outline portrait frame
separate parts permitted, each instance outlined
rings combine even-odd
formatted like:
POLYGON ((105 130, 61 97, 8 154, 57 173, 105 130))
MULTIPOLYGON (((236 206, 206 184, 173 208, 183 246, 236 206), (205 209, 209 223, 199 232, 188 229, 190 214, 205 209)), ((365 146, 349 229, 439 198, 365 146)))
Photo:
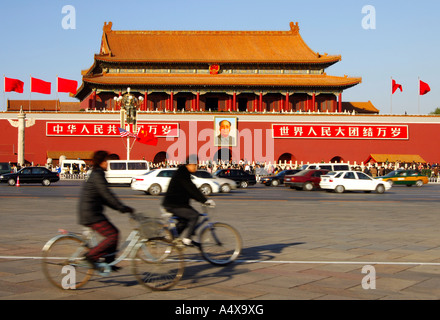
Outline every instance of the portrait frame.
POLYGON ((223 147, 233 147, 237 145, 238 129, 238 118, 233 116, 214 116, 214 137, 213 135, 214 142, 214 146, 223 147), (230 131, 228 137, 221 137, 220 123, 224 121, 228 121, 230 125, 230 131))

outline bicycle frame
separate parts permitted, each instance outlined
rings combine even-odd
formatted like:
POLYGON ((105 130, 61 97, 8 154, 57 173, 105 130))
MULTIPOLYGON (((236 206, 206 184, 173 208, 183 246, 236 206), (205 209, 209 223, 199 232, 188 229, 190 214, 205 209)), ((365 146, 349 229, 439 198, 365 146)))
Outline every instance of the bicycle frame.
MULTIPOLYGON (((176 223, 179 219, 179 217, 175 216, 170 213, 167 213, 166 220, 167 225, 168 225, 167 229, 171 232, 174 239, 178 238, 179 236, 176 225, 176 223)), ((194 233, 195 232, 201 228, 204 224, 210 220, 210 219, 207 213, 201 213, 200 212, 199 217, 205 217, 199 222, 198 222, 194 229, 194 233)), ((210 227, 214 224, 213 222, 209 222, 203 229, 209 227, 210 227)))
MULTIPOLYGON (((115 265, 128 258, 133 251, 136 245, 142 245, 141 237, 138 230, 134 229, 130 233, 119 251, 113 253, 105 256, 115 255, 122 250, 122 252, 115 260, 110 263, 99 263, 98 266, 102 268, 102 272, 99 273, 102 275, 108 275, 111 271, 111 267, 115 265)), ((59 235, 56 236, 51 239, 44 245, 43 250, 47 250, 52 244, 60 238, 65 237, 73 237, 85 242, 86 247, 92 248, 98 244, 96 234, 92 229, 86 228, 82 234, 75 233, 61 230, 59 235)))

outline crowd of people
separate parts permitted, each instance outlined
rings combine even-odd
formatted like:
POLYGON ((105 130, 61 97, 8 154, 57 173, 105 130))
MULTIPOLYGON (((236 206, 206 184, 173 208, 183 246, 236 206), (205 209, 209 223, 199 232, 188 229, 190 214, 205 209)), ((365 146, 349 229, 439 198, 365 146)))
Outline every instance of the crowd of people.
MULTIPOLYGON (((241 169, 249 173, 254 174, 258 177, 270 175, 275 175, 283 170, 290 169, 300 169, 304 163, 292 162, 277 163, 275 162, 255 162, 251 163, 243 160, 237 161, 221 161, 217 162, 213 161, 203 161, 199 163, 199 169, 213 173, 221 169, 241 169)), ((361 171, 373 177, 383 176, 394 170, 400 169, 413 170, 419 173, 432 177, 439 178, 440 164, 438 163, 418 163, 414 162, 410 163, 400 162, 390 163, 385 163, 351 164, 351 169, 357 171, 361 171)), ((150 168, 176 167, 180 163, 173 161, 166 161, 159 163, 150 163, 150 168)))
MULTIPOLYGON (((239 161, 199 161, 198 169, 207 171, 213 173, 221 169, 241 169, 249 173, 257 175, 257 179, 262 176, 275 175, 283 170, 290 169, 299 169, 305 163, 301 162, 283 162, 279 163, 273 162, 252 162, 241 160, 239 161)), ((440 178, 440 165, 438 162, 434 163, 418 163, 414 162, 408 163, 402 162, 384 163, 351 164, 351 169, 357 171, 361 171, 373 177, 383 176, 394 170, 401 169, 412 170, 432 178, 440 178)), ((84 175, 92 167, 88 166, 75 168, 71 171, 67 172, 63 172, 59 166, 45 165, 51 170, 66 174, 77 174, 84 175)), ((168 168, 173 167, 177 167, 181 164, 177 161, 168 160, 158 163, 149 162, 150 169, 168 168)), ((17 171, 21 168, 15 165, 11 165, 13 172, 17 171)))

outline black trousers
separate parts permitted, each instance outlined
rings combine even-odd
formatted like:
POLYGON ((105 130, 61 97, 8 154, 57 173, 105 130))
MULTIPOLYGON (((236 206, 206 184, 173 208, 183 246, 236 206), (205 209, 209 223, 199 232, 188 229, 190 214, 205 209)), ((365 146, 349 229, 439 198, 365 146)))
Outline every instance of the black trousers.
POLYGON ((198 222, 199 214, 194 208, 184 208, 186 207, 178 208, 173 208, 167 207, 166 210, 176 216, 186 224, 186 226, 180 235, 181 238, 190 238, 191 234, 192 236, 195 228, 198 222))

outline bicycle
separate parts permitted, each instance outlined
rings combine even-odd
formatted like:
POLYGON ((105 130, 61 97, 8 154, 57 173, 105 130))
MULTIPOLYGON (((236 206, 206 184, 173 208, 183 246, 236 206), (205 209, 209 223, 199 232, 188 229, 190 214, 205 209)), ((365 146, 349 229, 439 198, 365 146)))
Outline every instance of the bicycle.
MULTIPOLYGON (((242 239, 239 232, 229 224, 221 222, 210 222, 210 219, 208 215, 208 209, 212 209, 212 207, 206 205, 202 205, 202 213, 200 213, 201 220, 196 226, 194 232, 195 234, 200 229, 198 235, 200 246, 197 246, 201 253, 204 259, 214 265, 226 265, 231 263, 236 260, 241 253, 242 247, 242 239)), ((180 241, 180 247, 185 247, 179 238, 179 235, 183 228, 179 226, 179 218, 168 212, 165 208, 161 207, 162 214, 164 238, 175 241, 180 241)), ((165 252, 164 257, 167 256, 165 252)))
MULTIPOLYGON (((177 284, 183 275, 184 267, 183 253, 179 246, 159 234, 161 231, 157 229, 157 223, 155 219, 145 217, 139 214, 131 214, 129 218, 138 224, 128 236, 125 243, 125 249, 120 248, 122 252, 112 263, 99 262, 94 266, 84 259, 84 254, 91 248, 98 244, 96 233, 87 227, 82 234, 59 230, 59 234, 50 239, 43 247, 42 262, 43 271, 49 282, 61 289, 77 289, 85 285, 96 271, 103 276, 111 275, 112 267, 124 260, 131 260, 131 270, 138 282, 153 290, 166 290, 177 284), (74 270, 74 277, 66 281, 66 277, 74 270)), ((110 255, 117 255, 116 252, 110 255)))

